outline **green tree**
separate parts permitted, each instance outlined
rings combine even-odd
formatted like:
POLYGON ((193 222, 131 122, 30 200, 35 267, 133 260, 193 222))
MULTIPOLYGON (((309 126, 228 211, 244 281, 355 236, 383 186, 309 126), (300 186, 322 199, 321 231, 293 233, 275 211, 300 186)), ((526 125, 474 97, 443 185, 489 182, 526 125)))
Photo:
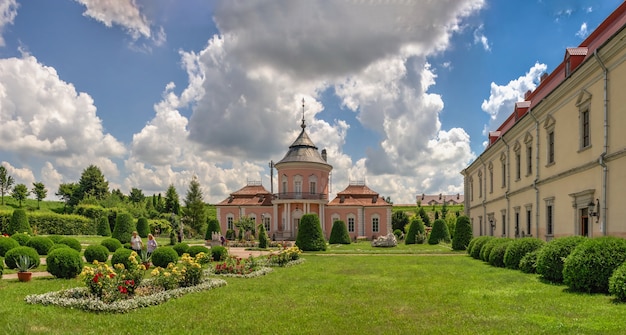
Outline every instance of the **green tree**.
POLYGON ((32 234, 32 231, 27 214, 23 209, 16 209, 13 213, 9 222, 7 232, 11 235, 18 233, 25 233, 32 234))
POLYGON ((392 230, 400 229, 403 232, 405 232, 405 227, 409 222, 409 218, 405 212, 403 211, 398 211, 392 214, 392 230))
POLYGON ((254 235, 255 226, 255 222, 249 217, 246 216, 241 218, 236 222, 235 221, 235 225, 239 230, 239 238, 241 241, 244 237, 245 234, 247 238, 248 232, 249 232, 254 235))
POLYGON ((187 217, 190 225, 195 231, 199 233, 201 231, 206 220, 206 213, 205 204, 203 201, 203 195, 201 187, 199 182, 196 176, 194 175, 189 185, 184 201, 185 206, 184 211, 185 216, 187 217))
POLYGON ((205 240, 211 240, 212 238, 212 233, 215 232, 219 233, 220 232, 220 228, 218 220, 214 218, 209 218, 208 221, 207 227, 205 235, 205 240))
POLYGON ((19 202, 19 207, 22 207, 22 202, 27 198, 30 193, 25 184, 17 184, 13 189, 13 191, 11 195, 15 200, 19 202))
POLYGON ((304 214, 302 217, 298 228, 298 232, 296 240, 296 245, 303 251, 326 251, 326 242, 323 235, 318 215, 316 214, 304 214))
POLYGON ((132 203, 136 205, 144 201, 145 199, 145 195, 144 195, 142 190, 137 188, 132 188, 128 197, 128 198, 132 203))
MULTIPOLYGON (((420 216, 416 215, 411 218, 411 222, 408 233, 405 238, 405 244, 417 244, 417 237, 419 233, 424 237, 425 231, 424 225, 420 216)), ((423 239, 420 240, 420 244, 423 243, 423 239)))
POLYGON ((429 236, 428 244, 433 245, 437 244, 441 242, 450 243, 450 235, 446 224, 443 219, 438 219, 434 221, 433 228, 429 236))
POLYGON ((334 221, 329 239, 329 244, 350 244, 351 242, 350 238, 345 222, 341 220, 336 220, 338 221, 334 221))
POLYGON ((132 232, 136 230, 136 225, 132 217, 129 213, 119 213, 116 218, 116 221, 114 229, 112 233, 112 237, 118 239, 122 244, 131 242, 132 232))
POLYGON ((418 212, 418 214, 421 218, 425 226, 426 226, 430 227, 431 225, 430 218, 423 207, 420 207, 420 209, 418 212))
POLYGON ((165 213, 173 213, 177 215, 180 214, 179 211, 180 206, 179 201, 179 196, 173 184, 170 184, 166 192, 164 209, 165 213))
POLYGON ((105 178, 101 171, 98 167, 94 165, 89 165, 82 173, 80 179, 78 183, 77 197, 78 201, 82 200, 88 196, 95 198, 96 200, 100 200, 104 199, 109 192, 109 186, 108 182, 105 178))
POLYGON ((32 192, 35 196, 37 200, 37 208, 40 209, 40 203, 47 195, 47 190, 42 182, 34 182, 32 192))
POLYGON ((143 238, 147 238, 150 233, 150 229, 148 220, 144 217, 140 217, 137 221, 136 226, 137 231, 139 236, 143 238))
POLYGON ((268 241, 269 239, 263 223, 262 223, 258 225, 258 230, 259 234, 258 238, 259 242, 259 248, 264 249, 266 249, 268 245, 268 241))
POLYGON ((75 183, 64 183, 59 185, 58 191, 54 194, 60 197, 64 202, 64 214, 66 211, 66 206, 75 206, 78 202, 76 196, 79 185, 75 183))
POLYGON ((4 205, 4 195, 8 193, 12 186, 14 182, 14 180, 11 176, 7 174, 7 170, 4 166, 0 165, 0 191, 2 198, 1 204, 4 205))
POLYGON ((459 216, 456 222, 455 228, 455 232, 453 236, 452 242, 452 246, 453 250, 466 250, 468 246, 473 234, 471 224, 469 218, 466 216, 459 216))

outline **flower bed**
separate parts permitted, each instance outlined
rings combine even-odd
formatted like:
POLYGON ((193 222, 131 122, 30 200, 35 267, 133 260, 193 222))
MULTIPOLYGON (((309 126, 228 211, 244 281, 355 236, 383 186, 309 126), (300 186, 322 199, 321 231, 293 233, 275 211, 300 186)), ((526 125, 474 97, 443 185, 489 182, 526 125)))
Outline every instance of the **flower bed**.
POLYGON ((297 246, 289 247, 290 248, 285 247, 276 253, 272 253, 267 256, 267 266, 275 266, 282 267, 291 262, 296 261, 300 258, 301 250, 297 246))

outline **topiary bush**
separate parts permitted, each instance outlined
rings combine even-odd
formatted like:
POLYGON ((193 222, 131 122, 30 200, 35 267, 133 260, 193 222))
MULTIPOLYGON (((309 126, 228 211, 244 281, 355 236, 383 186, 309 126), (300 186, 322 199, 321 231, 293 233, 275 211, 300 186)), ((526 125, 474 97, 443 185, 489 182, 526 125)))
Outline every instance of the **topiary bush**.
POLYGON ((136 230, 136 226, 132 217, 129 213, 118 213, 116 218, 115 225, 114 229, 112 233, 112 237, 118 239, 122 244, 131 242, 132 232, 136 230))
POLYGON ((563 273, 563 282, 573 291, 593 293, 608 293, 609 280, 614 270, 622 264, 626 259, 626 240, 615 237, 606 236, 586 240, 578 244, 564 262, 563 273))
POLYGON ((151 260, 153 265, 159 267, 166 268, 170 262, 176 264, 178 261, 178 253, 171 247, 159 247, 153 252, 151 260))
POLYGON ((456 222, 454 236, 452 240, 452 250, 466 250, 473 236, 473 233, 470 220, 468 217, 463 215, 458 217, 456 222))
POLYGON ((21 209, 14 210, 8 225, 7 229, 8 235, 12 235, 16 233, 25 233, 32 234, 32 230, 25 210, 21 209))
POLYGON ((114 238, 108 238, 103 240, 102 240, 100 244, 108 249, 109 252, 115 252, 117 249, 122 248, 122 243, 118 240, 114 238))
POLYGON ((18 247, 21 245, 15 239, 3 237, 0 236, 0 257, 4 257, 7 251, 14 248, 18 247))
POLYGON ((175 244, 172 248, 177 252, 177 253, 179 257, 188 252, 189 246, 189 245, 183 242, 175 244))
POLYGON ((212 238, 212 233, 215 232, 219 233, 220 232, 219 221, 214 218, 210 218, 212 219, 208 219, 207 229, 205 233, 205 240, 211 240, 212 238))
POLYGON ((31 236, 25 233, 16 233, 12 235, 11 234, 11 238, 15 240, 22 246, 26 246, 31 237, 31 236))
POLYGON ((18 257, 21 255, 27 256, 30 260, 31 266, 36 267, 40 265, 40 258, 36 250, 30 247, 26 246, 20 246, 10 250, 6 252, 5 257, 5 263, 8 268, 12 269, 16 269, 17 265, 16 265, 18 257))
POLYGON ((263 223, 258 225, 258 232, 259 248, 264 249, 268 248, 268 242, 269 238, 265 229, 265 225, 263 223))
POLYGON ((83 266, 83 261, 79 252, 71 248, 59 248, 50 252, 46 259, 46 263, 47 271, 56 277, 67 279, 74 278, 81 273, 83 266))
POLYGON ((438 244, 441 242, 450 243, 450 235, 445 220, 441 219, 434 220, 433 226, 428 239, 428 244, 433 245, 438 244))
POLYGON ((97 219, 97 234, 101 236, 111 236, 111 231, 109 222, 107 217, 106 216, 102 216, 97 219))
POLYGON ((27 242, 27 246, 34 248, 38 253, 40 255, 47 255, 49 250, 54 244, 54 243, 50 238, 41 236, 34 236, 27 242))
POLYGON ((419 243, 418 242, 418 236, 420 235, 425 236, 425 230, 423 222, 420 216, 416 215, 411 218, 409 227, 407 233, 405 237, 405 244, 407 245, 412 244, 423 244, 424 241, 421 237, 419 243))
POLYGON ((470 251, 470 256, 476 259, 480 259, 480 254, 482 247, 490 240, 495 238, 492 236, 481 236, 474 239, 473 240, 474 242, 471 250, 470 251))
POLYGON ((49 253, 54 250, 61 248, 68 248, 72 249, 70 247, 64 244, 55 244, 48 250, 48 254, 49 253))
POLYGON ((236 234, 234 230, 232 229, 228 229, 226 232, 225 238, 229 240, 234 240, 236 236, 236 234))
POLYGON ((118 248, 113 254, 111 258, 111 263, 114 267, 115 264, 124 264, 125 268, 128 269, 130 268, 130 262, 129 257, 131 256, 132 250, 124 248, 118 248))
POLYGON ((143 217, 141 217, 137 220, 137 224, 136 226, 138 235, 143 238, 147 238, 150 231, 149 224, 147 218, 143 217))
POLYGON ((333 224, 329 238, 329 244, 351 244, 350 237, 345 222, 341 220, 333 221, 333 224))
POLYGON ((222 246, 212 246, 210 250, 213 261, 220 261, 226 259, 228 252, 226 248, 222 246))
POLYGON ((403 234, 402 230, 398 229, 395 229, 393 232, 396 237, 397 240, 401 240, 399 239, 403 238, 403 234))
POLYGON ((494 239, 490 239, 487 243, 485 243, 481 249, 479 259, 483 260, 485 262, 489 262, 489 260, 490 254, 492 249, 499 244, 511 241, 511 239, 507 238, 492 238, 494 239))
POLYGON ((509 245, 514 242, 512 240, 507 240, 494 246, 491 250, 489 257, 489 264, 495 267, 501 267, 501 268, 505 267, 504 258, 509 245))
POLYGON ((64 238, 60 240, 59 244, 64 244, 75 250, 79 252, 82 250, 82 247, 80 243, 76 238, 68 237, 64 237, 64 238))
POLYGON ((49 235, 48 238, 49 238, 56 244, 57 244, 66 236, 58 235, 49 235))
POLYGON ((544 279, 556 283, 563 283, 563 269, 564 259, 569 256, 576 246, 586 240, 587 238, 583 236, 570 236, 553 239, 549 242, 538 251, 537 255, 536 272, 544 279))
POLYGON ((109 254, 109 250, 105 246, 101 245, 90 245, 85 249, 84 253, 84 257, 88 263, 93 263, 94 260, 97 260, 99 262, 106 262, 108 259, 109 254))
POLYGON ((519 267, 520 271, 531 274, 536 273, 536 267, 537 255, 540 249, 528 253, 520 260, 519 267))
POLYGON ((614 296, 615 296, 617 300, 622 301, 626 301, 626 261, 615 270, 609 279, 609 293, 614 296))
POLYGON ((191 257, 195 257, 198 254, 202 252, 209 256, 210 252, 209 248, 199 245, 195 245, 197 246, 192 246, 188 248, 187 252, 191 257))
POLYGON ((323 236, 319 219, 318 214, 304 214, 301 219, 298 229, 298 232, 295 244, 303 251, 326 251, 326 242, 323 236))
POLYGON ((523 238, 515 239, 509 246, 507 249, 504 260, 505 266, 507 268, 516 270, 519 269, 519 264, 521 259, 528 253, 536 250, 542 247, 546 242, 534 237, 525 237, 523 238))

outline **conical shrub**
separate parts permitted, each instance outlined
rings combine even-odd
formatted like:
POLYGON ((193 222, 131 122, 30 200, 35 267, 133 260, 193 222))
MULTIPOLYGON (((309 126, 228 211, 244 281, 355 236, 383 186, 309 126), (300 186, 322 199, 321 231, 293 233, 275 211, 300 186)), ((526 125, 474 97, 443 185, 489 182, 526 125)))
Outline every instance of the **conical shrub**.
POLYGON ((329 244, 349 244, 351 243, 349 234, 345 222, 341 220, 333 221, 333 224, 329 240, 329 244))

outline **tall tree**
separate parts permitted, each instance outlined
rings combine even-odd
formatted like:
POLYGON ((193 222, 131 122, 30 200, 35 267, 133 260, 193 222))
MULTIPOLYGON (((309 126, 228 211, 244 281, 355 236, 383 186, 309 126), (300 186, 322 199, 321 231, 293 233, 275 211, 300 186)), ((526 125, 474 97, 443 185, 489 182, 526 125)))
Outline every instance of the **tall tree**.
POLYGON ((88 196, 91 196, 98 200, 102 199, 107 195, 109 191, 109 187, 108 182, 105 178, 101 171, 98 167, 94 165, 89 165, 82 173, 78 185, 79 185, 77 197, 79 201, 83 199, 88 196))
POLYGON ((194 175, 189 185, 189 187, 184 200, 185 207, 184 212, 188 219, 191 227, 196 230, 199 234, 206 219, 206 213, 202 190, 199 182, 196 176, 194 175))
POLYGON ((47 190, 42 182, 34 182, 32 192, 35 196, 37 200, 37 208, 40 209, 40 203, 47 195, 47 190))
POLYGON ((137 188, 132 188, 128 197, 130 201, 136 205, 144 201, 145 197, 142 190, 137 188))
POLYGON ((173 184, 170 184, 166 192, 164 209, 166 213, 170 213, 179 214, 180 203, 179 202, 179 196, 173 184))
POLYGON ((405 212, 403 211, 398 211, 392 214, 392 228, 395 232, 396 229, 402 230, 401 231, 406 233, 405 228, 405 227, 409 222, 409 218, 405 212))
POLYGON ((25 184, 17 184, 13 189, 13 191, 11 195, 13 198, 19 202, 19 207, 22 207, 22 203, 28 196, 30 192, 29 191, 25 184))
POLYGON ((77 192, 79 185, 75 183, 63 183, 59 185, 58 191, 54 194, 61 198, 64 202, 64 214, 67 206, 72 206, 78 203, 78 201, 75 195, 77 192))
POLYGON ((4 195, 8 193, 11 188, 14 182, 14 179, 9 175, 8 174, 6 169, 4 166, 0 165, 0 186, 1 200, 1 204, 4 205, 4 195))

